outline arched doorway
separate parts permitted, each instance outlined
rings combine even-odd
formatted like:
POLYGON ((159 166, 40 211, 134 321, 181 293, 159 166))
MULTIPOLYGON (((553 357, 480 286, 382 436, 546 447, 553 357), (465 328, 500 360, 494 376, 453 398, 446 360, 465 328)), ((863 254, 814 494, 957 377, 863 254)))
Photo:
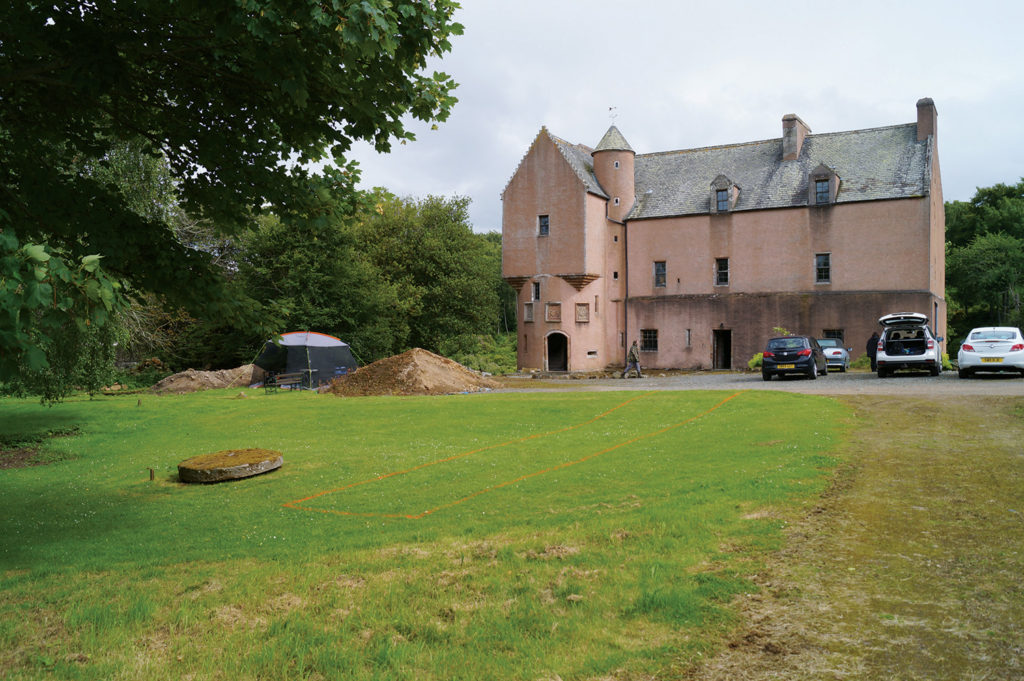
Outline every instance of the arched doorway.
POLYGON ((568 371, 568 339, 565 334, 558 332, 553 332, 546 337, 546 345, 547 371, 568 371))

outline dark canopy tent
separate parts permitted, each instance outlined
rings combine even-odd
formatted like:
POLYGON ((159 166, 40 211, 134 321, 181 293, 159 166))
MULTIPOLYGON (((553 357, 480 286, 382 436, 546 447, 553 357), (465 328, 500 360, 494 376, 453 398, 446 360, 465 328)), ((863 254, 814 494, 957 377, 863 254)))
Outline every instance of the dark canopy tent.
POLYGON ((303 386, 311 388, 330 381, 335 377, 354 371, 358 365, 348 345, 336 337, 316 332, 301 331, 282 334, 279 344, 267 340, 262 352, 255 361, 255 365, 269 372, 278 373, 301 373, 303 377, 303 386))

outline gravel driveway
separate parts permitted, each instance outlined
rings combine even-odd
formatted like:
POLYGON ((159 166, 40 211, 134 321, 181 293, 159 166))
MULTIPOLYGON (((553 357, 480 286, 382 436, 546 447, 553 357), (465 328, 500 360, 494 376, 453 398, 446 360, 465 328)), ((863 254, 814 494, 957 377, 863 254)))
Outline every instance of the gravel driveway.
POLYGON ((995 374, 969 379, 959 379, 955 371, 945 371, 936 378, 924 373, 899 373, 890 378, 880 379, 874 373, 859 371, 832 373, 814 380, 798 377, 774 378, 770 381, 763 381, 759 372, 698 372, 681 374, 661 375, 655 369, 642 379, 578 378, 547 378, 530 381, 530 385, 519 384, 504 390, 511 391, 580 390, 774 390, 826 395, 853 394, 915 395, 919 396, 988 395, 1024 396, 1024 380, 1016 375, 995 374))

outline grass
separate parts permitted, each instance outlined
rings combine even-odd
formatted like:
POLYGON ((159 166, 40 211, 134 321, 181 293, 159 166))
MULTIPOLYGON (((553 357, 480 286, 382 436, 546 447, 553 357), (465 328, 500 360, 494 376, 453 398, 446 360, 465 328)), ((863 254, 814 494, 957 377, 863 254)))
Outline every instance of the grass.
POLYGON ((859 395, 839 398, 853 411, 853 429, 838 451, 845 460, 835 484, 813 513, 787 527, 786 547, 756 580, 766 588, 741 599, 746 614, 727 650, 692 679, 794 680, 897 679, 904 681, 1021 678, 1024 667, 1024 590, 1019 577, 1024 571, 1024 461, 1020 444, 1024 436, 1024 399, 998 396, 936 399, 859 395))
POLYGON ((825 489, 848 411, 834 400, 773 392, 499 394, 420 398, 341 398, 294 393, 234 399, 238 391, 212 391, 184 396, 82 399, 47 408, 30 401, 0 400, 0 441, 31 441, 47 431, 76 428, 77 436, 44 440, 50 465, 0 470, 0 676, 6 679, 330 679, 627 679, 680 673, 717 648, 734 623, 733 596, 757 589, 751 578, 781 543, 786 520, 825 489), (175 476, 178 462, 201 453, 253 447, 282 451, 285 465, 274 473, 218 485, 182 485, 175 476))

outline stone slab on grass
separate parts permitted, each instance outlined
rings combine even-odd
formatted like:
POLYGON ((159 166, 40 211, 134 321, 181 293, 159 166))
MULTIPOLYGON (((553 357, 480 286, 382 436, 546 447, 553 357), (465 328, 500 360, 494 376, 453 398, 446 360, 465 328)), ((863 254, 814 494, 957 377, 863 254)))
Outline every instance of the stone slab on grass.
POLYGON ((251 448, 253 449, 228 450, 196 456, 186 460, 178 464, 179 478, 182 482, 193 483, 210 483, 249 477, 275 470, 283 465, 283 456, 279 451, 251 448))

